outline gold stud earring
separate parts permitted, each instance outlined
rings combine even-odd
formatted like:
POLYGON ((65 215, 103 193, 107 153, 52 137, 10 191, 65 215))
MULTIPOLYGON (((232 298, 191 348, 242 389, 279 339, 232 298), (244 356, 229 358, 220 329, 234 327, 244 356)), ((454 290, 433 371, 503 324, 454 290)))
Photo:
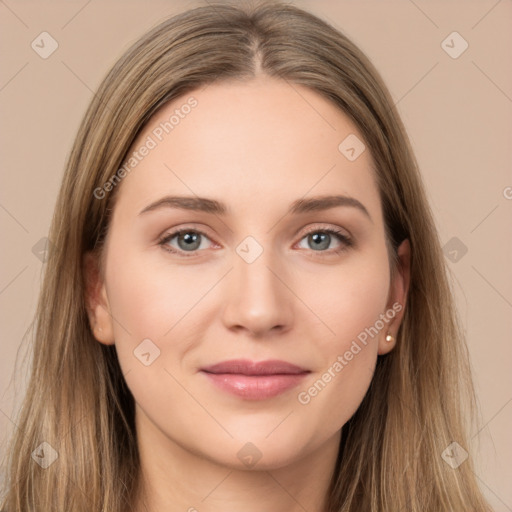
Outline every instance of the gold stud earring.
POLYGON ((387 334, 386 339, 385 337, 386 342, 390 343, 394 342, 395 338, 390 334, 387 334))

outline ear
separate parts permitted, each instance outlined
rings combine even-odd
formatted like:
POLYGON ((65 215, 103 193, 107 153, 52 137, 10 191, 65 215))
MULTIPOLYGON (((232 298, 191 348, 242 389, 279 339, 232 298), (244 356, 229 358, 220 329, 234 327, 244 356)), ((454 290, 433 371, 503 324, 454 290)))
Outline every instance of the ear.
POLYGON ((82 261, 85 286, 85 303, 90 324, 94 337, 100 342, 107 345, 114 345, 113 323, 105 285, 99 267, 98 255, 93 250, 85 253, 82 261))
POLYGON ((410 242, 406 238, 400 245, 397 250, 397 254, 398 258, 396 270, 392 277, 387 307, 386 311, 390 311, 390 315, 394 315, 383 330, 379 338, 378 353, 380 355, 386 354, 392 350, 396 344, 396 339, 398 331, 404 315, 409 287, 410 279, 410 242), (385 340, 387 335, 391 335, 394 339, 390 341, 385 340))

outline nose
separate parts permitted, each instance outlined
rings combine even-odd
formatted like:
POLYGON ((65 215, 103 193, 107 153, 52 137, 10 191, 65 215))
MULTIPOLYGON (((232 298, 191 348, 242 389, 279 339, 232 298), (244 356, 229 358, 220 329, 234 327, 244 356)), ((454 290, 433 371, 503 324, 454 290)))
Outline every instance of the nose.
POLYGON ((285 267, 271 257, 270 251, 265 250, 255 261, 249 263, 235 253, 233 268, 227 277, 228 283, 225 292, 227 296, 223 313, 223 321, 226 327, 231 330, 246 331, 253 336, 263 336, 272 332, 282 332, 290 329, 293 321, 293 302, 294 296, 288 285, 285 267))

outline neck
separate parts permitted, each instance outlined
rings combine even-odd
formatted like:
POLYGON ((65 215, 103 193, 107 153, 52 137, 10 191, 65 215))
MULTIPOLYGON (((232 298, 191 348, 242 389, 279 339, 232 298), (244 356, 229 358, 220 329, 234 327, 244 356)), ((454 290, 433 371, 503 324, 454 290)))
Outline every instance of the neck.
POLYGON ((335 466, 340 439, 340 431, 310 453, 292 458, 287 464, 276 467, 241 469, 220 464, 200 453, 193 453, 171 439, 149 421, 147 417, 141 419, 139 414, 137 421, 138 442, 141 466, 141 491, 137 497, 135 511, 140 512, 238 512, 242 510, 246 512, 281 512, 285 509, 289 512, 325 512, 327 495, 335 466))

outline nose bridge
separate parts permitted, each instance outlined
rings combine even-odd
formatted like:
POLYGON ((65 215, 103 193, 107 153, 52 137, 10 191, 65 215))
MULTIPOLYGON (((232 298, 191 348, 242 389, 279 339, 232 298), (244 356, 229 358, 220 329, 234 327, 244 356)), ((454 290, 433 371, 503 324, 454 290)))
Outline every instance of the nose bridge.
POLYGON ((271 248, 265 247, 253 237, 247 237, 237 247, 234 255, 233 270, 230 274, 231 285, 228 291, 229 296, 224 314, 224 320, 228 327, 243 327, 252 332, 262 332, 278 327, 282 329, 288 327, 291 321, 291 294, 282 281, 286 282, 282 262, 280 262, 271 248))

